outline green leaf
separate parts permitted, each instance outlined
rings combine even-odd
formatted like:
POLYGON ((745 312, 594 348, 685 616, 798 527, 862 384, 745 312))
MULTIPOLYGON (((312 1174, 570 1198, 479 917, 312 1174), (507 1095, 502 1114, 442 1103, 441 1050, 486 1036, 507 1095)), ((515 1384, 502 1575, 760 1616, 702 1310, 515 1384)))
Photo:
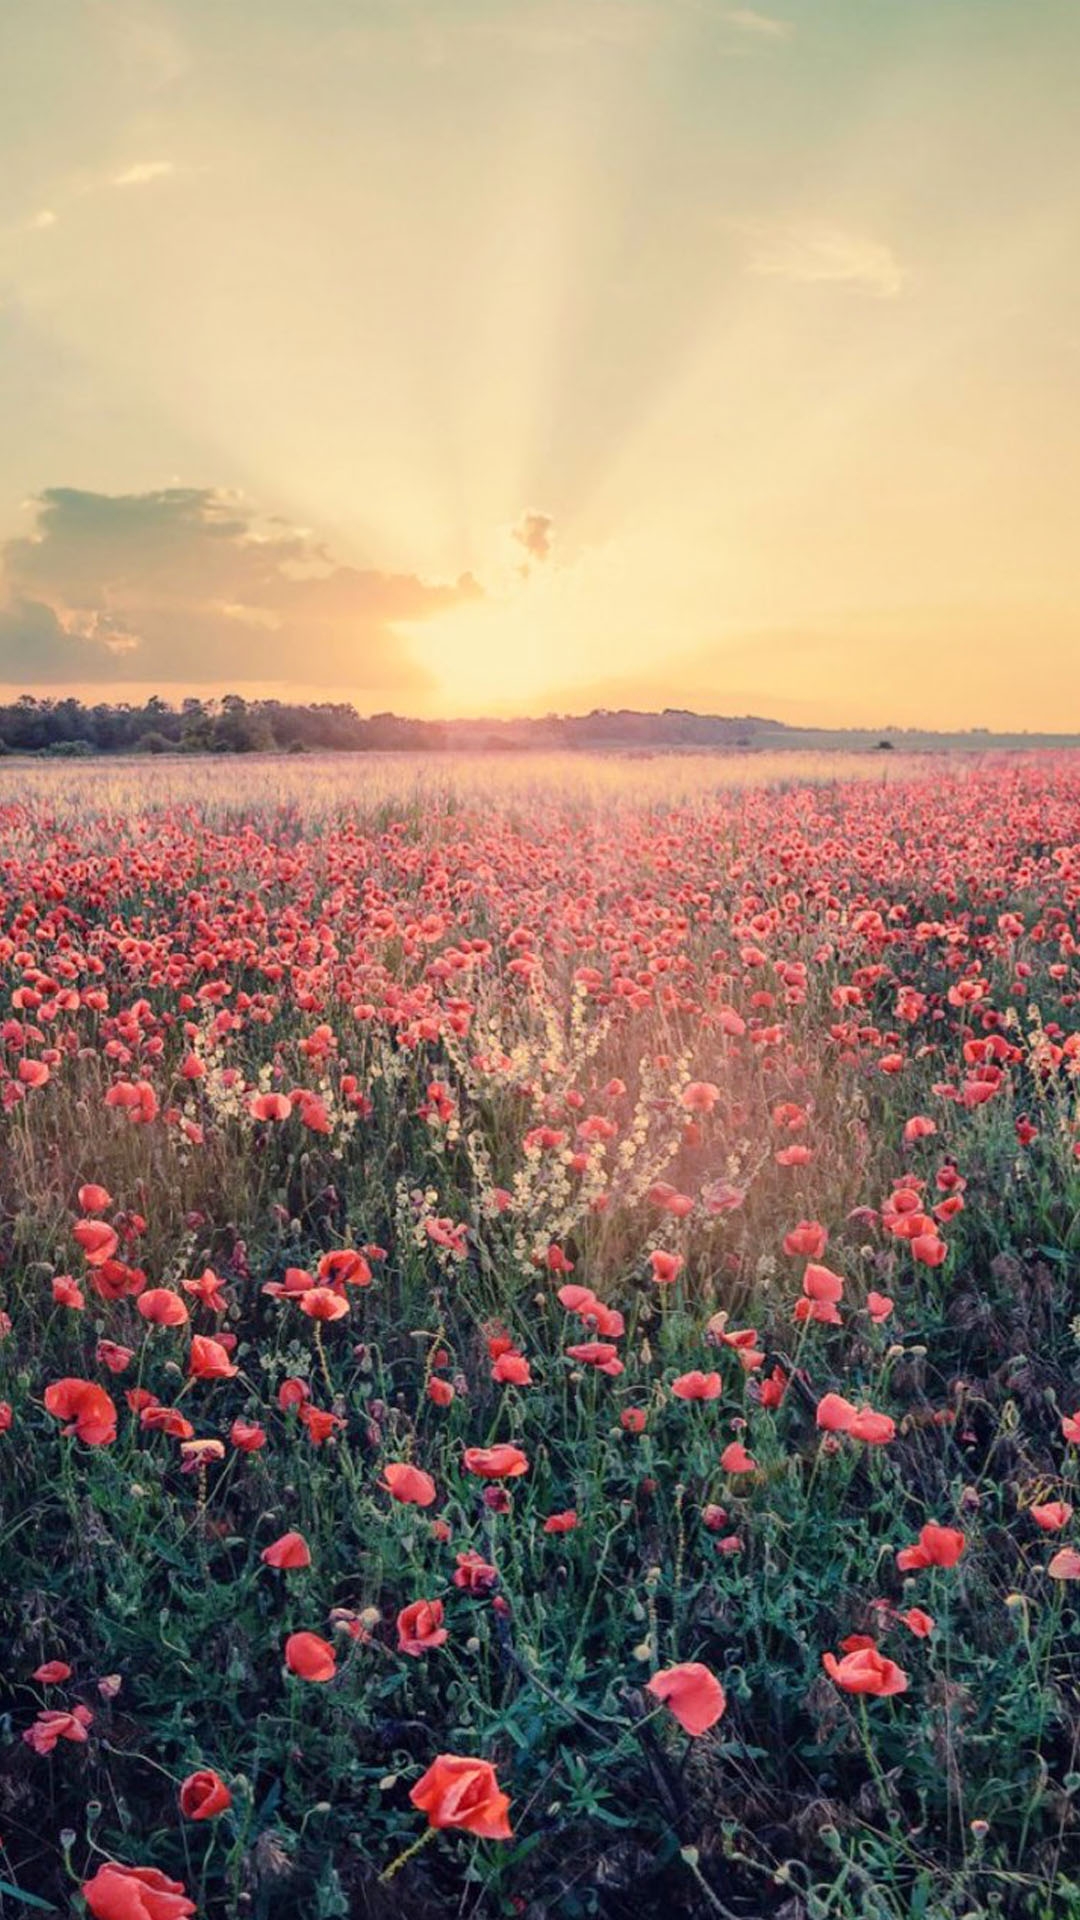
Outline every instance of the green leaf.
POLYGON ((20 1902, 37 1910, 56 1914, 59 1910, 53 1904, 34 1894, 21 1890, 15 1885, 5 1880, 0 1880, 0 1895, 8 1896, 20 1902))

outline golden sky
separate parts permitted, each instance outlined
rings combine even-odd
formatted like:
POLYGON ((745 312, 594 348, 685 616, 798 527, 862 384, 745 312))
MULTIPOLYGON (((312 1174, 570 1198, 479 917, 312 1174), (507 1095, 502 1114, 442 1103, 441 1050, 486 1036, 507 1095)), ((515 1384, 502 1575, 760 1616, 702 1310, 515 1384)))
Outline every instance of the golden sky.
POLYGON ((1080 727, 1080 115, 1075 111, 1080 12, 1075 0, 787 0, 754 8, 686 0, 46 0, 0 8, 0 686, 116 698, 137 692, 275 691, 424 715, 666 705, 837 723, 1080 727))

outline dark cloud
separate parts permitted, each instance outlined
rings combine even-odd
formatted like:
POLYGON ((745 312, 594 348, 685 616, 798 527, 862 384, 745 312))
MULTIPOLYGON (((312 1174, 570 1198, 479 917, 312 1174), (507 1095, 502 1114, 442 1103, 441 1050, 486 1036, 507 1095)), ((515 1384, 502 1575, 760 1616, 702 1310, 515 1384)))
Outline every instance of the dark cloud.
POLYGON ((411 661, 399 627, 481 594, 470 574, 445 585, 414 576, 336 564, 323 546, 279 521, 258 521, 244 503, 211 489, 173 488, 136 495, 111 495, 54 487, 39 496, 35 533, 10 540, 0 550, 0 680, 18 684, 113 682, 200 685, 285 682, 415 692, 426 680, 411 661))
POLYGON ((512 529, 512 537, 524 549, 530 560, 541 563, 547 559, 550 553, 554 534, 554 523, 551 515, 535 510, 527 510, 512 529))

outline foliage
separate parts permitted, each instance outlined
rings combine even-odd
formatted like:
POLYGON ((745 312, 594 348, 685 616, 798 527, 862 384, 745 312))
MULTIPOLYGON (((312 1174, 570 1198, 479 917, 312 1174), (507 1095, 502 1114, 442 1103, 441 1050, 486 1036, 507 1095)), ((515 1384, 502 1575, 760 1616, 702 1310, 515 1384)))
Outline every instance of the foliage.
POLYGON ((0 1892, 15 1912, 71 1911, 105 1859, 152 1866, 183 1883, 201 1916, 713 1913, 795 1920, 1049 1920, 1080 1913, 1080 1556, 1073 1551, 1080 1407, 1077 904, 1080 897, 1080 768, 1034 758, 923 781, 717 793, 658 807, 629 791, 596 811, 551 793, 540 807, 474 794, 446 807, 307 819, 274 793, 225 825, 180 806, 125 817, 33 800, 0 809, 0 954, 9 1002, 0 1057, 0 1488, 0 1892), (428 1830, 410 1791, 445 1753, 490 1761, 510 1802, 510 1840, 428 1830), (725 1711, 691 1735, 646 1683, 690 1662, 723 1683, 725 1711), (831 1678, 853 1634, 902 1671, 904 1691, 855 1694, 831 1678), (210 1768, 231 1802, 205 1821, 180 1811, 180 1783, 210 1768), (964 1536, 954 1560, 896 1562, 928 1523, 964 1536), (306 1679, 285 1644, 301 1632, 333 1649, 334 1678, 306 1679), (398 1617, 417 1600, 438 1603, 410 1652, 398 1617), (265 1549, 295 1533, 310 1557, 268 1565, 265 1549))

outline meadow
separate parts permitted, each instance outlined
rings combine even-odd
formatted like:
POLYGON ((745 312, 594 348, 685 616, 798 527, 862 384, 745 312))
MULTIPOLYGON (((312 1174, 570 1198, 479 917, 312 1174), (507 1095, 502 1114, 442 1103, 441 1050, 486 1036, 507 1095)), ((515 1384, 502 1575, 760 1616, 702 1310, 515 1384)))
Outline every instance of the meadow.
POLYGON ((737 1920, 1072 1920, 1080 1915, 1080 1012, 1080 757, 739 759, 681 755, 3 765, 0 789, 0 1910, 115 1920, 702 1915, 737 1920))

